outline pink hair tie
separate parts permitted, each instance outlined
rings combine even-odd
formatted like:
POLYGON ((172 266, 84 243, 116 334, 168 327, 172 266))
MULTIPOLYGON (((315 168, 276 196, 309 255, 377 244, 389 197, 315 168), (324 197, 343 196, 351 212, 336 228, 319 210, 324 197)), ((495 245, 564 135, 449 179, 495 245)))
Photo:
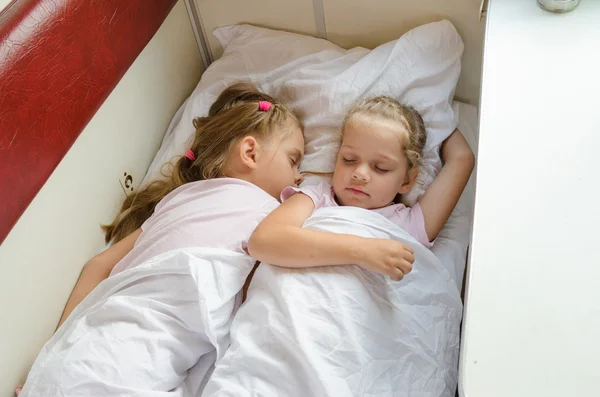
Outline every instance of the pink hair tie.
POLYGON ((194 153, 191 149, 187 149, 184 154, 185 157, 192 161, 195 161, 196 157, 194 153))
POLYGON ((267 101, 260 101, 258 102, 259 108, 259 110, 265 112, 269 111, 272 105, 271 102, 267 101))

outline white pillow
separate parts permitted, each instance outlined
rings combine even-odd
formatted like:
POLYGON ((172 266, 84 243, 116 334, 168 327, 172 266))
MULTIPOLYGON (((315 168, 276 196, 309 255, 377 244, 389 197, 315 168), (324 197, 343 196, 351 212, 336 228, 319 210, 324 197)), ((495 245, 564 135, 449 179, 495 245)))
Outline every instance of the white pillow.
POLYGON ((428 140, 424 155, 425 163, 419 178, 421 182, 404 199, 412 205, 433 179, 441 165, 437 147, 456 128, 458 121, 451 107, 451 102, 460 72, 463 47, 462 40, 450 22, 444 20, 418 27, 406 33, 399 39, 382 45, 371 51, 361 48, 346 50, 325 40, 297 34, 245 25, 228 26, 216 29, 214 33, 224 49, 224 54, 205 71, 198 85, 184 106, 179 123, 173 123, 156 157, 150 167, 147 177, 155 176, 162 165, 185 150, 194 131, 191 121, 196 117, 206 115, 210 106, 224 88, 237 81, 250 81, 263 91, 286 103, 300 118, 305 127, 306 153, 300 170, 323 173, 333 171, 341 123, 346 112, 360 98, 378 95, 388 95, 414 107, 421 113, 428 131, 428 140))

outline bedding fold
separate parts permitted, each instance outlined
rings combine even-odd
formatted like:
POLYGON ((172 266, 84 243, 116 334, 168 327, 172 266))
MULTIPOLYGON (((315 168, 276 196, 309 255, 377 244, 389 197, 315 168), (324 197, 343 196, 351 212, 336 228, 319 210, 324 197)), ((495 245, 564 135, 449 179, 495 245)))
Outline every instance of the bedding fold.
POLYGON ((223 358, 219 360, 202 396, 293 396, 334 397, 357 396, 453 396, 457 386, 457 365, 462 302, 453 277, 432 252, 421 245, 403 230, 378 214, 354 206, 318 209, 303 225, 309 229, 377 238, 388 238, 410 244, 414 249, 416 259, 412 271, 400 282, 395 282, 382 275, 366 271, 354 265, 305 269, 289 269, 263 264, 257 269, 249 289, 247 300, 238 311, 231 327, 231 345, 223 358))
POLYGON ((106 279, 80 304, 43 348, 32 368, 20 397, 53 396, 93 397, 104 396, 192 396, 199 392, 212 369, 215 358, 221 357, 229 344, 229 330, 232 316, 239 305, 239 293, 255 262, 247 255, 221 249, 201 248, 186 248, 168 252, 106 279))

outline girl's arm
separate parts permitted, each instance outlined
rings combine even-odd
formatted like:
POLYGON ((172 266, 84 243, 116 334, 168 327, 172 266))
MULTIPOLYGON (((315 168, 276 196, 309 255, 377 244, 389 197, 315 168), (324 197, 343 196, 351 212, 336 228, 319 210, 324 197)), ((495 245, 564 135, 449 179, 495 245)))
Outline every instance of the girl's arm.
POLYGON ((355 264, 367 269, 388 275, 395 280, 399 280, 412 269, 412 264, 414 260, 412 249, 404 244, 391 240, 366 238, 350 235, 315 231, 302 228, 302 224, 312 213, 314 209, 314 203, 308 196, 298 193, 288 199, 263 220, 255 230, 249 241, 248 246, 249 253, 257 260, 283 267, 300 268, 333 265, 355 264))
POLYGON ((128 253, 132 250, 137 239, 141 233, 140 228, 117 243, 91 259, 86 263, 78 280, 67 302, 57 328, 59 328, 73 310, 98 284, 108 277, 115 265, 128 253))
POLYGON ((425 221, 425 229, 428 237, 431 241, 435 239, 448 219, 456 205, 468 181, 474 166, 475 161, 473 153, 464 137, 457 128, 442 144, 442 158, 444 162, 443 168, 422 197, 419 202, 425 221))

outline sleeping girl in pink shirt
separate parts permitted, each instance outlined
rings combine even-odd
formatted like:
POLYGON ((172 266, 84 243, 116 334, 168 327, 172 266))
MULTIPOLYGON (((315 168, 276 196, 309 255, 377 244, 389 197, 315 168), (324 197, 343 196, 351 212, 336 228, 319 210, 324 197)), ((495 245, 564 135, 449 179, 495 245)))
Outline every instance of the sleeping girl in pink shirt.
POLYGON ((442 170, 415 206, 407 207, 399 202, 400 195, 408 193, 416 182, 426 137, 424 122, 417 111, 390 98, 382 96, 363 100, 350 110, 343 123, 341 144, 332 181, 297 188, 288 186, 282 193, 283 204, 271 213, 255 230, 249 242, 249 253, 258 260, 285 267, 302 267, 353 264, 390 276, 393 280, 399 280, 412 269, 413 253, 410 247, 399 242, 303 229, 302 225, 315 209, 333 206, 355 206, 377 212, 401 227, 426 247, 430 247, 452 212, 468 180, 474 165, 474 156, 460 131, 456 130, 443 143, 441 152, 444 163, 442 170))

